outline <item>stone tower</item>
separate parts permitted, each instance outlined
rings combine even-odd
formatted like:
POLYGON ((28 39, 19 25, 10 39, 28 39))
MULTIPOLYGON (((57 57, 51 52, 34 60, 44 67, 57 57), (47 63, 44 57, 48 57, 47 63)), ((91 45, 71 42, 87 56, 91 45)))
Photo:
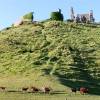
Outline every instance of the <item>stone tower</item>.
POLYGON ((90 10, 90 15, 89 13, 90 18, 90 22, 94 22, 93 11, 94 10, 90 10))
POLYGON ((59 10, 59 13, 61 13, 61 9, 57 9, 59 10))
POLYGON ((74 14, 74 10, 72 6, 70 10, 71 16, 71 20, 74 20, 75 18, 74 14))

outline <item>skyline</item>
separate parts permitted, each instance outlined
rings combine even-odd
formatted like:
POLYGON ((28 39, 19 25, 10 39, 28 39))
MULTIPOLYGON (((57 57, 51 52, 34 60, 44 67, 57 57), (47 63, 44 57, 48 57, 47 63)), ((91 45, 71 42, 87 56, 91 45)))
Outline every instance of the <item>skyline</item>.
POLYGON ((93 10, 94 14, 94 15, 96 22, 99 22, 100 21, 99 8, 100 10, 99 1, 97 0, 94 1, 88 0, 89 1, 85 0, 61 0, 63 1, 59 0, 41 0, 43 1, 37 0, 30 0, 30 2, 27 0, 1 0, 0 5, 0 14, 1 12, 0 19, 0 29, 10 26, 15 22, 20 19, 20 17, 26 14, 26 13, 34 11, 32 12, 34 12, 33 16, 34 14, 34 19, 35 21, 39 21, 44 20, 50 18, 50 13, 54 11, 58 11, 59 7, 62 11, 63 16, 64 14, 64 20, 69 19, 70 17, 70 7, 73 7, 74 8, 75 14, 85 13, 89 13, 90 10, 93 10))

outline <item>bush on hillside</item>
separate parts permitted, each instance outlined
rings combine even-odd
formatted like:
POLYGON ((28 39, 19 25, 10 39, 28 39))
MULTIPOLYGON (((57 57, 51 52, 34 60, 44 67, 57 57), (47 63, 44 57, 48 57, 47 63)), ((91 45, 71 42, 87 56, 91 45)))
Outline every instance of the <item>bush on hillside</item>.
POLYGON ((25 21, 33 21, 33 12, 31 12, 23 16, 22 20, 25 21))
POLYGON ((71 19, 67 19, 67 22, 73 22, 75 21, 71 19))
POLYGON ((51 19, 54 20, 59 21, 63 21, 63 14, 60 13, 62 12, 52 12, 51 15, 51 19))

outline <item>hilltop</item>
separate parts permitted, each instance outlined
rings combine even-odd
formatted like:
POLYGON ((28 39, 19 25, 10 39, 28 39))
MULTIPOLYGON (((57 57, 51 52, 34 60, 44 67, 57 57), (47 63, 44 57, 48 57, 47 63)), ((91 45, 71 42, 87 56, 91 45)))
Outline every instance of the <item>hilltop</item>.
POLYGON ((16 27, 12 27, 8 28, 5 29, 0 32, 0 76, 5 75, 7 76, 12 75, 21 75, 26 77, 31 76, 31 80, 33 78, 34 83, 38 79, 40 83, 45 80, 45 82, 51 82, 50 84, 56 85, 56 83, 59 85, 70 87, 74 87, 75 86, 79 87, 83 85, 91 87, 95 91, 91 91, 95 94, 98 94, 98 91, 100 91, 100 41, 100 25, 92 24, 75 23, 58 21, 42 21, 44 22, 32 23, 25 23, 16 27))

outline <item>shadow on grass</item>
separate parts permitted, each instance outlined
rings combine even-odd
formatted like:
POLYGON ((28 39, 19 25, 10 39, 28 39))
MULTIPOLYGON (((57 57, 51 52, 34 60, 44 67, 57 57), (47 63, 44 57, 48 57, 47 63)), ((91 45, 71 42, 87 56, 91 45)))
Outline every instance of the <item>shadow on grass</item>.
MULTIPOLYGON (((62 75, 58 72, 56 70, 55 74, 58 78, 61 83, 62 84, 68 87, 73 88, 77 88, 79 89, 81 87, 87 87, 89 90, 89 94, 98 95, 100 95, 100 79, 96 79, 96 73, 97 73, 95 69, 93 69, 93 70, 92 73, 90 67, 91 68, 96 68, 95 67, 99 65, 96 63, 95 62, 96 59, 92 56, 90 56, 94 51, 95 50, 88 52, 90 51, 81 51, 76 48, 72 49, 74 48, 69 47, 70 53, 71 51, 71 56, 74 62, 75 63, 69 64, 70 68, 70 70, 74 73, 70 73, 70 72, 66 74, 65 75, 63 74, 62 75), (91 73, 93 74, 93 75, 92 77, 91 73), (94 76, 95 76, 95 78, 93 77, 94 76)), ((65 71, 65 74, 67 71, 66 67, 64 70, 63 68, 63 72, 65 71)))
POLYGON ((51 95, 60 94, 64 94, 66 92, 62 91, 64 92, 60 91, 52 91, 49 93, 45 93, 40 91, 36 92, 28 91, 14 90, 8 90, 6 91, 1 91, 4 92, 13 93, 26 94, 32 94, 39 95, 37 94, 41 95, 39 94, 44 95, 51 95))
POLYGON ((73 88, 77 88, 79 90, 80 87, 87 87, 89 90, 89 94, 98 95, 100 95, 100 85, 96 85, 97 84, 92 82, 91 84, 91 82, 79 81, 75 80, 77 81, 73 80, 66 79, 68 80, 65 79, 67 78, 61 78, 61 76, 59 76, 59 80, 61 83, 62 84, 68 87, 73 88), (95 84, 95 85, 91 85, 94 84, 95 84))

